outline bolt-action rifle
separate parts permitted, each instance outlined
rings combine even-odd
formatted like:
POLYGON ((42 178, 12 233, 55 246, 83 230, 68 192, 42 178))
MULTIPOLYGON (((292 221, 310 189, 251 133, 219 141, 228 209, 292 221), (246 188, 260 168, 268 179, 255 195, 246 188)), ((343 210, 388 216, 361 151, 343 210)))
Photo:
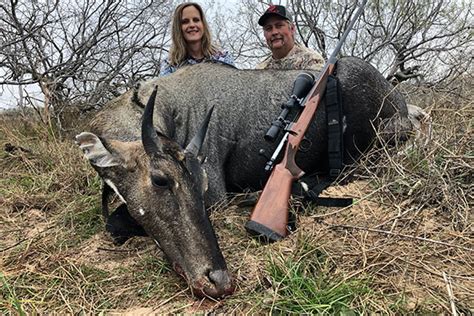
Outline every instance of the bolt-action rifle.
MULTIPOLYGON (((324 94, 328 78, 334 71, 337 60, 337 56, 347 36, 362 12, 367 0, 363 0, 361 5, 358 9, 328 60, 320 73, 318 78, 301 105, 302 110, 296 120, 285 128, 286 132, 275 153, 267 164, 266 169, 274 168, 252 212, 250 219, 245 226, 250 233, 259 237, 266 241, 271 242, 280 240, 288 235, 289 201, 293 182, 297 180, 304 175, 304 171, 298 167, 295 161, 295 156, 307 130, 314 118, 318 106, 324 94), (273 167, 273 162, 286 141, 286 147, 285 152, 281 162, 273 167)), ((272 125, 265 138, 272 140, 275 138, 275 131, 283 125, 278 123, 282 121, 282 114, 285 114, 285 108, 279 118, 272 125)))

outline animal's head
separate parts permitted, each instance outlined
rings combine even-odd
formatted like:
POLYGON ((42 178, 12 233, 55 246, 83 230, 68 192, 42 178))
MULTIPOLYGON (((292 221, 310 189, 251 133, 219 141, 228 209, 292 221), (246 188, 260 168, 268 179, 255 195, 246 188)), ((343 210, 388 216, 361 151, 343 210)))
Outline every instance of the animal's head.
POLYGON ((156 88, 148 102, 143 115, 142 126, 142 141, 130 142, 122 142, 102 139, 91 133, 82 133, 76 136, 76 140, 93 166, 105 182, 112 187, 126 204, 130 214, 160 246, 171 262, 176 272, 185 278, 195 294, 199 296, 210 296, 216 298, 231 294, 234 290, 233 282, 227 270, 226 265, 204 205, 204 195, 207 188, 207 179, 199 155, 200 148, 203 142, 212 109, 208 114, 202 125, 200 130, 184 150, 177 143, 156 131, 152 122, 156 93, 156 88))

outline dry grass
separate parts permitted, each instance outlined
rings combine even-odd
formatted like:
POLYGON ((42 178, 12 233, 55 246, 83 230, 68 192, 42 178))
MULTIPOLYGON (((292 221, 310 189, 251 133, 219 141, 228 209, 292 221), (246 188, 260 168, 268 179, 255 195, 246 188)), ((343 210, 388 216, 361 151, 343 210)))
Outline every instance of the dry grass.
POLYGON ((452 313, 453 307, 459 313, 472 314, 474 307, 474 251, 472 217, 473 201, 473 120, 472 87, 467 87, 460 95, 430 90, 412 93, 412 102, 431 112, 434 127, 433 140, 425 147, 414 146, 396 150, 376 149, 357 167, 358 180, 347 185, 331 187, 324 193, 331 196, 353 196, 357 202, 350 208, 334 209, 321 207, 303 208, 298 215, 298 230, 282 242, 264 246, 249 237, 243 228, 250 211, 225 203, 217 206, 212 218, 227 262, 238 283, 238 289, 234 295, 221 301, 197 300, 192 297, 184 282, 174 274, 158 249, 146 238, 133 238, 121 247, 115 246, 106 234, 100 213, 99 180, 71 139, 62 139, 37 124, 16 118, 2 119, 1 134, 0 241, 0 312, 5 313, 85 312, 90 313, 170 313, 179 312, 266 313, 272 311, 282 311, 286 313, 345 313, 352 310, 357 313, 380 312, 390 314, 421 313, 452 313))

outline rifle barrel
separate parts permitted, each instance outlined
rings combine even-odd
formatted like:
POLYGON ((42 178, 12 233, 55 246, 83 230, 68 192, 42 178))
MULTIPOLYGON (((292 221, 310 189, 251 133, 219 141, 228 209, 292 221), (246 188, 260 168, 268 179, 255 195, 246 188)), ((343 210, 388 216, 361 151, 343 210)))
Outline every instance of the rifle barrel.
POLYGON ((348 26, 341 37, 334 50, 330 56, 328 60, 328 63, 335 63, 337 59, 337 55, 339 52, 348 35, 352 29, 355 23, 356 22, 363 11, 367 0, 363 0, 357 11, 351 20, 348 26))

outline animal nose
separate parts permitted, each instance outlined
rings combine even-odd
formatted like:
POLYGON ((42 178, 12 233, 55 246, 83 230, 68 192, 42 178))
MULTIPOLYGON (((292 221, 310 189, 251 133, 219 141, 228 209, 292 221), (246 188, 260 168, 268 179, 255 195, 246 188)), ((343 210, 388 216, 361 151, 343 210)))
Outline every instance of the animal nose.
POLYGON ((215 289, 217 295, 212 297, 222 297, 230 295, 235 291, 235 285, 233 279, 228 271, 220 269, 218 270, 214 270, 210 271, 208 276, 210 281, 214 286, 210 288, 211 292, 210 295, 215 289))
POLYGON ((230 283, 232 281, 228 272, 224 270, 214 270, 209 273, 209 278, 211 282, 217 286, 225 285, 230 283))
POLYGON ((194 283, 193 289, 195 294, 199 296, 208 296, 214 298, 221 298, 232 294, 235 290, 235 285, 233 279, 227 270, 213 270, 208 272, 207 278, 207 282, 201 279, 201 280, 194 283))

